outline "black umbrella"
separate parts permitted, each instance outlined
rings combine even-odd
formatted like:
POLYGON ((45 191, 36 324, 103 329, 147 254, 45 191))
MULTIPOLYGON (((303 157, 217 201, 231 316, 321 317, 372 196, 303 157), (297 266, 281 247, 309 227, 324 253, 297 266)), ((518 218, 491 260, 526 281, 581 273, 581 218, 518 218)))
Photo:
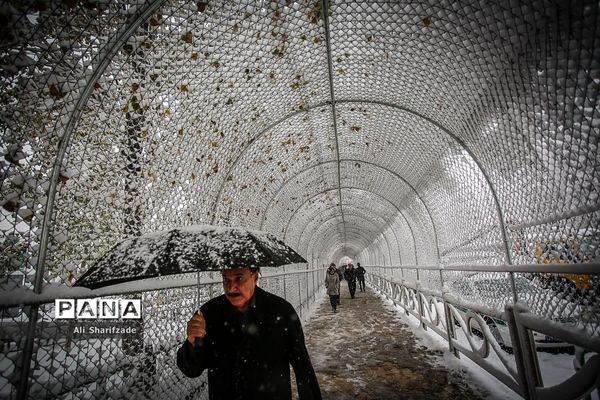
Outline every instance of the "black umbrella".
POLYGON ((295 263, 306 263, 307 261, 284 243, 271 234, 266 232, 241 228, 236 228, 203 225, 177 228, 166 231, 151 233, 125 240, 117 244, 103 256, 78 279, 75 285, 93 289, 125 282, 168 275, 205 271, 221 270, 226 268, 247 267, 278 266, 295 263))

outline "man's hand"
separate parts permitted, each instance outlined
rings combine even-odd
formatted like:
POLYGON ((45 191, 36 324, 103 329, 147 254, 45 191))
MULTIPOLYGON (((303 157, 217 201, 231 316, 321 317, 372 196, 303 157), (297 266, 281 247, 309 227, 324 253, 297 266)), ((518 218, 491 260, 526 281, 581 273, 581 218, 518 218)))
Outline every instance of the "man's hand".
POLYGON ((205 320, 201 311, 197 311, 187 323, 187 339, 190 344, 194 345, 196 337, 203 338, 206 334, 206 327, 205 320))

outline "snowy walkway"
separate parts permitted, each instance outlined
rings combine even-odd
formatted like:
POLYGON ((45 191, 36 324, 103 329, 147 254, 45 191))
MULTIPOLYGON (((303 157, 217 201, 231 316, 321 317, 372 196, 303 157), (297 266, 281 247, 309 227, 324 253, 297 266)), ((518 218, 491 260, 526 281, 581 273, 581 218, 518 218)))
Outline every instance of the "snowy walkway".
POLYGON ((462 376, 435 363, 440 351, 432 351, 418 345, 413 334, 394 312, 386 308, 379 297, 368 286, 365 294, 357 291, 355 299, 350 298, 346 281, 342 281, 341 305, 335 315, 331 309, 328 298, 321 304, 314 315, 304 327, 308 348, 321 388, 324 400, 411 399, 481 399, 469 389, 462 376))

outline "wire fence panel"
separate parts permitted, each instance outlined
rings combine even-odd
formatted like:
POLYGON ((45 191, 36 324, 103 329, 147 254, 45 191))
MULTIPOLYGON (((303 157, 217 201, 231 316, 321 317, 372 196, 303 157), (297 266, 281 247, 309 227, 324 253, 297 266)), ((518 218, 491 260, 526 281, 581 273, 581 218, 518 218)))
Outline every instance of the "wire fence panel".
MULTIPOLYGON (((190 379, 184 376, 176 365, 176 353, 185 338, 186 324, 199 305, 224 292, 217 273, 209 273, 212 283, 203 279, 199 286, 193 286, 137 292, 98 298, 98 301, 119 298, 141 299, 142 319, 125 320, 73 319, 56 319, 55 302, 40 304, 30 363, 29 384, 25 398, 90 399, 103 398, 126 399, 132 398, 157 399, 208 398, 206 374, 197 379, 190 379)), ((24 341, 27 336, 29 306, 0 308, 4 317, 0 326, 2 374, 0 374, 0 398, 17 398, 22 369, 18 367, 23 360, 24 341)), ((270 268, 260 280, 260 286, 275 294, 287 297, 299 314, 311 304, 322 285, 319 278, 316 285, 312 285, 313 276, 317 276, 323 271, 305 270, 275 273, 270 268)))
POLYGON ((543 398, 549 392, 560 393, 561 398, 578 398, 582 393, 598 389, 596 360, 600 351, 598 336, 598 297, 596 292, 598 273, 598 263, 585 265, 546 264, 546 269, 557 272, 539 272, 540 266, 535 264, 520 266, 480 266, 412 267, 368 266, 367 280, 374 288, 403 308, 407 314, 417 318, 423 328, 429 328, 448 341, 450 350, 466 355, 518 394, 526 398, 543 398), (549 360, 552 356, 540 354, 545 351, 574 353, 566 366, 563 357, 550 360, 560 366, 565 380, 561 385, 555 372, 548 371, 546 365, 539 359, 549 360), (395 278, 397 268, 406 276, 406 270, 414 272, 416 280, 395 278), (545 381, 543 375, 552 377, 545 381))
MULTIPOLYGON (((590 1, 392 1, 327 0, 319 1, 200 1, 170 0, 58 1, 0 1, 0 277, 1 296, 7 299, 1 326, 9 342, 3 352, 0 393, 11 395, 26 382, 29 364, 44 382, 54 366, 55 349, 42 350, 43 331, 35 325, 49 313, 44 301, 16 309, 9 293, 45 296, 73 285, 115 242, 153 231, 198 224, 235 225, 266 230, 287 241, 315 266, 350 259, 369 265, 407 267, 397 271, 380 270, 383 277, 422 292, 426 303, 439 290, 499 315, 507 298, 520 299, 530 308, 530 314, 583 328, 588 334, 599 334, 597 275, 545 271, 547 265, 578 266, 600 260, 600 187, 598 180, 600 45, 600 4, 590 1), (464 267, 438 275, 422 266, 464 267), (508 271, 505 266, 537 265, 538 270, 508 271)), ((265 279, 265 284, 300 308, 311 296, 308 282, 284 276, 265 279)), ((110 363, 120 383, 137 379, 120 373, 121 358, 110 363)), ((90 375, 78 395, 88 396, 99 383, 90 375)), ((54 396, 73 382, 40 390, 40 396, 54 396)), ((197 293, 190 293, 182 308, 191 313, 197 293)), ((513 309, 515 327, 530 321, 513 309)))

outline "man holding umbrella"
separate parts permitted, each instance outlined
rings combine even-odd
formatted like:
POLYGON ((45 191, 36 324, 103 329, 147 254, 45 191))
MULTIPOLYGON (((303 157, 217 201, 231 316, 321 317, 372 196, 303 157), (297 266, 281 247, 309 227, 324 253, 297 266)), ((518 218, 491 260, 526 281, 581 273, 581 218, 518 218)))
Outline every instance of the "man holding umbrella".
POLYGON ((320 388, 306 348, 301 323, 292 305, 284 299, 263 290, 257 286, 259 268, 232 268, 222 270, 224 294, 208 301, 187 323, 187 339, 177 353, 177 365, 187 377, 199 377, 204 370, 208 370, 209 399, 291 399, 290 363, 294 370, 300 399, 321 399, 320 388))
POLYGON ((257 287, 259 266, 280 266, 307 261, 271 233, 246 228, 203 225, 194 225, 147 233, 137 237, 130 237, 118 242, 78 279, 75 285, 92 289, 150 278, 195 272, 198 277, 198 299, 200 299, 200 272, 220 270, 223 280, 224 294, 206 302, 187 324, 186 340, 177 353, 177 365, 187 377, 196 377, 208 370, 209 396, 210 400, 243 399, 291 399, 290 364, 294 370, 298 387, 299 398, 303 400, 321 399, 320 389, 305 344, 301 323, 292 305, 285 300, 257 287))

